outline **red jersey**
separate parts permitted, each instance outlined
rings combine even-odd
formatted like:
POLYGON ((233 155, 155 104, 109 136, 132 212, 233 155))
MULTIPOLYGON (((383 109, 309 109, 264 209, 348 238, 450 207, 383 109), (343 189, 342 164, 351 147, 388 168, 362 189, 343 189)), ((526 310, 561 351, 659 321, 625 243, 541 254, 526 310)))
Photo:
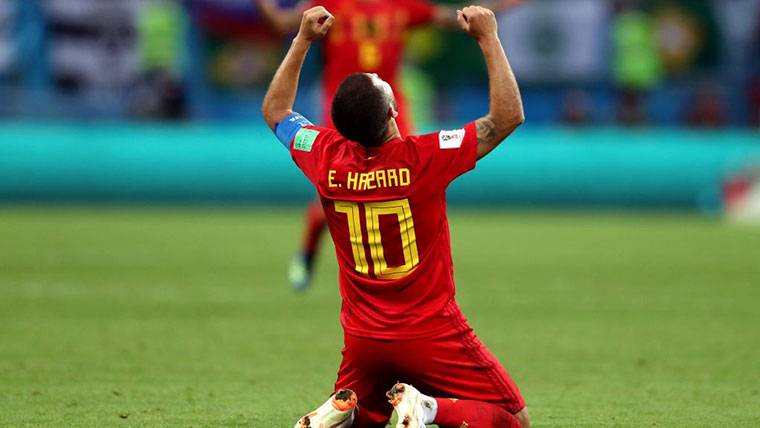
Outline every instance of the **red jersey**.
POLYGON ((382 339, 419 339, 435 337, 456 330, 470 329, 454 299, 455 292, 453 268, 447 219, 445 191, 451 181, 475 166, 477 141, 474 123, 470 123, 462 129, 396 139, 376 148, 368 148, 346 139, 334 130, 310 125, 302 128, 290 142, 291 157, 318 190, 336 250, 339 267, 339 282, 342 299, 341 322, 346 333, 358 336, 382 339))
MULTIPOLYGON (((314 0, 308 5, 311 7, 319 5, 323 6, 335 16, 335 23, 323 41, 323 56, 324 62, 323 91, 325 126, 333 127, 330 112, 333 97, 343 79, 350 74, 357 72, 376 73, 394 89, 401 88, 400 73, 407 30, 413 27, 430 23, 434 17, 435 6, 426 0, 314 0)), ((412 130, 403 93, 399 90, 396 95, 400 116, 397 122, 402 135, 407 135, 412 130)))

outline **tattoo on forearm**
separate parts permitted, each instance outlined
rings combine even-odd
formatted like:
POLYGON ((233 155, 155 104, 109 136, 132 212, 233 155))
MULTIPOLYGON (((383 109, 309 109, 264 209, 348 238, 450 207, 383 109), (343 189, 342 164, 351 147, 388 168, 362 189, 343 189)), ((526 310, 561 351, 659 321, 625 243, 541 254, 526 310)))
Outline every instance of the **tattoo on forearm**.
POLYGON ((480 144, 492 144, 497 142, 496 127, 495 123, 489 118, 484 117, 476 120, 476 128, 477 142, 480 144))

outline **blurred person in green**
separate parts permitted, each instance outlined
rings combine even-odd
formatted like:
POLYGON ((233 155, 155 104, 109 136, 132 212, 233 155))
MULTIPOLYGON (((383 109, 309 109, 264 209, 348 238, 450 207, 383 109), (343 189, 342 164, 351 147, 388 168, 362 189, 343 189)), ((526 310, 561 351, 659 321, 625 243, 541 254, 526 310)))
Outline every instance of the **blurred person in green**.
POLYGON ((174 0, 150 0, 141 9, 138 15, 136 24, 142 71, 135 90, 132 108, 134 116, 146 119, 158 119, 173 120, 182 119, 187 116, 186 98, 182 77, 182 69, 186 23, 184 11, 174 0))
POLYGON ((647 122, 647 116, 643 103, 643 98, 646 93, 661 82, 663 74, 662 66, 658 51, 658 44, 654 21, 650 15, 645 12, 641 6, 641 2, 637 0, 622 0, 617 5, 617 12, 612 25, 614 53, 613 72, 615 84, 620 90, 618 101, 617 119, 620 123, 628 125, 638 125, 647 122))

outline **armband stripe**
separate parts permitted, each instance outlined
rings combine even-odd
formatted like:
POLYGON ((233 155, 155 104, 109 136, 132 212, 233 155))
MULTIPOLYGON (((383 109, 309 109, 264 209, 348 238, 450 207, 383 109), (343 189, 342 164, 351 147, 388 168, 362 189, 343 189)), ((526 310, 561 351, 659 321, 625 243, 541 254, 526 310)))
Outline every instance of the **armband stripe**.
POLYGON ((286 149, 290 149, 290 144, 293 140, 298 132, 304 127, 313 125, 308 119, 297 113, 293 113, 286 117, 275 126, 275 133, 278 139, 286 149))

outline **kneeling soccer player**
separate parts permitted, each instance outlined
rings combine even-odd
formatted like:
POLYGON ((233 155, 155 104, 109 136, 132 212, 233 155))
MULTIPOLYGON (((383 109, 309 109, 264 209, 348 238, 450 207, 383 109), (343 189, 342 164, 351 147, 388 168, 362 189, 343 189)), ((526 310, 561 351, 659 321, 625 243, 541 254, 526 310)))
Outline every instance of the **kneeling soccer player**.
POLYGON ((473 5, 457 12, 459 25, 479 43, 487 65, 490 89, 490 112, 460 129, 400 138, 395 118, 398 113, 391 86, 373 74, 359 73, 348 76, 338 88, 330 110, 337 131, 312 125, 306 118, 292 111, 302 64, 311 43, 325 36, 335 19, 323 6, 304 11, 300 29, 265 95, 262 111, 265 119, 305 175, 317 188, 335 246, 340 270, 340 288, 343 301, 340 319, 345 332, 345 345, 334 394, 321 406, 297 421, 295 428, 385 427, 395 407, 399 427, 414 428, 434 423, 443 428, 527 427, 529 423, 524 400, 505 370, 474 334, 456 302, 445 196, 446 186, 458 176, 470 170, 523 122, 524 116, 517 84, 497 35, 497 25, 493 12, 473 5))

